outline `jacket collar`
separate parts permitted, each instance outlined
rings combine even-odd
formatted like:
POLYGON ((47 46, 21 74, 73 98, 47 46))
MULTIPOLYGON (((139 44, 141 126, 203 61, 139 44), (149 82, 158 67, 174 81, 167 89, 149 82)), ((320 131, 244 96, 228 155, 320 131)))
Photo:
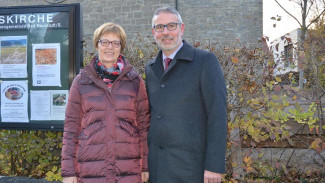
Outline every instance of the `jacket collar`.
MULTIPOLYGON (((172 61, 168 68, 166 73, 173 68, 176 63, 180 61, 193 61, 194 53, 194 47, 190 45, 187 41, 183 40, 183 45, 179 51, 178 51, 173 60, 175 60, 173 63, 172 61)), ((164 75, 164 71, 162 61, 162 50, 160 50, 155 58, 155 59, 150 60, 148 64, 149 66, 157 76, 157 77, 162 78, 160 77, 164 75)))
POLYGON ((194 54, 194 47, 190 45, 187 41, 183 40, 183 47, 179 50, 174 59, 178 60, 191 61, 193 60, 194 54))
MULTIPOLYGON (((80 73, 82 77, 81 83, 83 84, 98 83, 96 84, 105 86, 104 82, 102 80, 98 75, 95 69, 94 63, 95 65, 95 61, 93 58, 92 61, 80 71, 80 73)), ((122 80, 131 80, 135 79, 138 75, 131 64, 125 59, 125 64, 123 69, 119 77, 122 80)))
MULTIPOLYGON (((174 59, 179 60, 192 61, 194 56, 194 47, 190 45, 187 41, 183 40, 183 44, 182 48, 178 51, 174 58, 174 59)), ((150 60, 148 64, 150 65, 148 66, 152 66, 152 65, 162 61, 162 50, 160 50, 155 58, 155 59, 150 60)))

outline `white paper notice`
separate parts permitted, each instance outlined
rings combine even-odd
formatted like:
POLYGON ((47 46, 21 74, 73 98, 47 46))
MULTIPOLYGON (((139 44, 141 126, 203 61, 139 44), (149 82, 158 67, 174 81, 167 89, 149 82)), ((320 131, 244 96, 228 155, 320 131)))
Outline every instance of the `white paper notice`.
POLYGON ((0 36, 0 78, 27 78, 27 36, 0 36))
POLYGON ((50 92, 49 90, 45 91, 37 91, 31 90, 30 93, 30 102, 31 116, 31 120, 51 120, 51 109, 50 96, 50 92))
POLYGON ((54 120, 64 120, 65 118, 65 112, 67 104, 68 98, 68 90, 51 90, 51 119, 54 120))
POLYGON ((60 74, 60 65, 61 61, 60 56, 60 43, 45 43, 43 44, 34 44, 32 45, 33 55, 33 62, 32 77, 33 75, 32 82, 33 86, 61 86, 60 74))
POLYGON ((28 117, 28 85, 27 80, 23 81, 2 81, 1 86, 1 116, 2 122, 29 122, 28 117))

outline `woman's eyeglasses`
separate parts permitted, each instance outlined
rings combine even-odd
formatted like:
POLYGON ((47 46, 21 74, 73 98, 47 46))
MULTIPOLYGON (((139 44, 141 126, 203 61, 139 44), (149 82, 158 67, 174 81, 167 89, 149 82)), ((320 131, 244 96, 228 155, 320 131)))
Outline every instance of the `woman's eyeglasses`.
POLYGON ((99 40, 100 44, 104 47, 108 47, 111 43, 112 47, 117 48, 119 48, 121 45, 120 41, 110 41, 106 39, 103 39, 99 40))

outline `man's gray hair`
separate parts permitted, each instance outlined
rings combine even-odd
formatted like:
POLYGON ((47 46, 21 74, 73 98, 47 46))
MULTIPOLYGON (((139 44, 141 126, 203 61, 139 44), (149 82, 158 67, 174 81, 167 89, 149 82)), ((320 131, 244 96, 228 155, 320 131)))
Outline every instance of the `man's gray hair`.
POLYGON ((182 20, 182 19, 178 11, 175 9, 171 7, 161 7, 163 8, 158 8, 154 13, 152 20, 152 28, 154 25, 154 20, 156 16, 162 13, 168 13, 175 14, 177 17, 179 22, 176 23, 183 23, 182 20))

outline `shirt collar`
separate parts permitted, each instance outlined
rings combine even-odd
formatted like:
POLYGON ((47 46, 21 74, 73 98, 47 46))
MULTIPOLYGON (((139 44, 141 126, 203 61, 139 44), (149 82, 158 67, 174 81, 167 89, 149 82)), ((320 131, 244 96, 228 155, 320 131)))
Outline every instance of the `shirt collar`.
MULTIPOLYGON (((173 59, 177 53, 183 45, 183 42, 181 42, 180 46, 170 55, 168 56, 168 58, 169 58, 173 59)), ((167 59, 167 56, 164 55, 164 53, 161 55, 163 55, 163 59, 162 59, 163 61, 166 57, 167 59)))

